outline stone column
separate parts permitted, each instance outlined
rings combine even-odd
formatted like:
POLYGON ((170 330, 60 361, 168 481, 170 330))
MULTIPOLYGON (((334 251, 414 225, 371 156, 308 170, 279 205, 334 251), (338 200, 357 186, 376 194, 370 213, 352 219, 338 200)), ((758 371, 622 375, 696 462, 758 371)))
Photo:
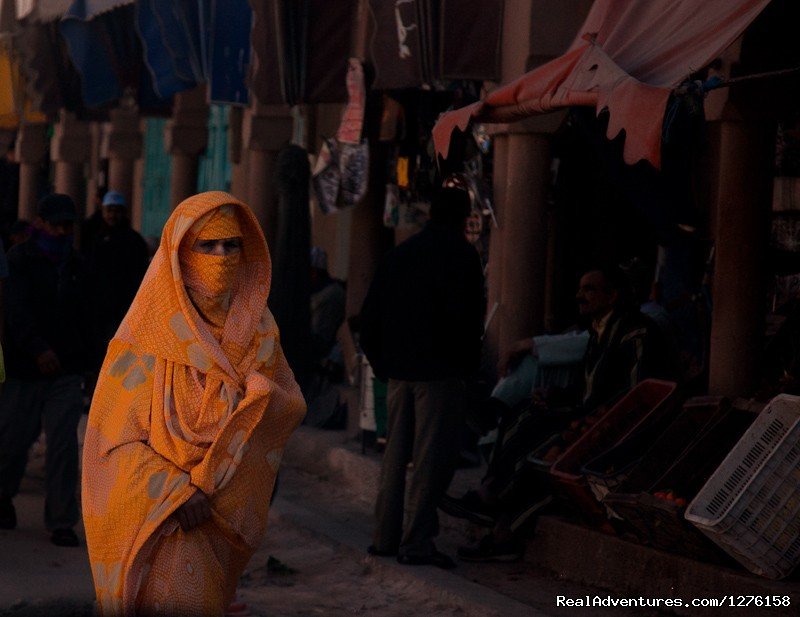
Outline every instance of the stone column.
POLYGON ((41 168, 48 147, 47 124, 22 124, 19 130, 15 148, 15 155, 20 165, 19 176, 19 197, 18 218, 27 220, 31 222, 35 219, 37 214, 36 209, 41 168))
POLYGON ((263 227, 269 247, 274 247, 277 228, 278 197, 275 185, 275 165, 278 151, 291 140, 293 127, 291 115, 288 106, 264 105, 254 100, 252 105, 244 114, 242 129, 244 150, 242 156, 247 156, 248 203, 263 227))
POLYGON ((361 307, 383 253, 393 244, 393 237, 383 229, 380 210, 376 207, 382 195, 371 185, 363 201, 352 209, 346 297, 346 316, 350 317, 360 313, 361 307))
POLYGON ((248 157, 244 155, 242 126, 245 109, 241 107, 231 106, 228 119, 228 157, 232 167, 232 174, 230 191, 234 196, 243 201, 247 202, 249 198, 247 184, 247 163, 248 157))
POLYGON ((550 176, 550 150, 548 137, 538 134, 509 134, 508 139, 508 164, 505 187, 505 200, 503 204, 503 246, 502 253, 500 351, 504 352, 516 340, 541 333, 543 329, 547 249, 547 219, 546 202, 550 176))
POLYGON ((206 150, 208 139, 208 104, 206 100, 206 86, 200 86, 191 90, 182 92, 175 95, 173 107, 173 116, 165 128, 165 149, 172 157, 170 189, 170 205, 173 209, 183 200, 197 192, 199 157, 206 150))
POLYGON ((501 300, 503 257, 503 232, 507 223, 504 217, 504 212, 506 201, 506 187, 508 168, 508 135, 495 135, 494 142, 493 175, 493 192, 495 215, 498 225, 491 227, 490 234, 489 252, 487 274, 487 313, 486 318, 490 320, 485 339, 486 360, 489 366, 496 367, 500 351, 500 325, 503 320, 501 316, 501 300))
POLYGON ((69 195, 74 201, 81 212, 86 211, 83 206, 86 202, 85 197, 86 188, 84 170, 84 166, 89 160, 91 153, 91 137, 89 123, 77 120, 73 113, 61 110, 51 143, 50 156, 55 165, 55 192, 69 195))
POLYGON ((143 138, 140 128, 139 118, 137 110, 133 108, 117 108, 110 111, 110 122, 105 124, 102 137, 101 148, 101 158, 107 158, 109 162, 107 189, 121 192, 125 197, 128 204, 132 204, 133 194, 134 170, 134 162, 142 156, 143 138))
POLYGON ((723 119, 718 125, 718 171, 715 194, 715 239, 716 253, 713 284, 713 309, 710 356, 709 391, 714 394, 732 397, 748 394, 756 384, 766 311, 764 270, 769 212, 771 201, 771 166, 774 155, 774 132, 769 126, 723 119))
POLYGON ((85 210, 86 216, 89 217, 93 215, 97 207, 96 196, 103 183, 104 178, 101 178, 102 170, 102 160, 100 152, 103 132, 103 126, 96 122, 89 123, 89 132, 90 138, 88 158, 85 210))

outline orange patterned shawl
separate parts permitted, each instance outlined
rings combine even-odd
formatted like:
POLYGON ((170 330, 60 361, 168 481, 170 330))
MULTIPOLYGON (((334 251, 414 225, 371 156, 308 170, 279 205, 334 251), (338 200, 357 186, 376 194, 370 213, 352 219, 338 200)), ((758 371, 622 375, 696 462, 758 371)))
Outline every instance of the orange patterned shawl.
POLYGON ((274 481, 285 442, 301 420, 306 406, 279 344, 277 327, 267 305, 272 265, 258 221, 246 206, 224 192, 208 192, 189 198, 179 205, 165 225, 160 246, 132 305, 110 346, 94 394, 84 445, 82 494, 87 543, 98 600, 102 615, 221 615, 233 596, 239 576, 264 535, 274 481), (195 222, 218 208, 237 214, 244 235, 239 271, 224 326, 215 329, 204 321, 188 297, 181 271, 179 252, 182 240, 190 240, 195 222), (213 518, 184 533, 172 515, 198 488, 210 497, 213 518))

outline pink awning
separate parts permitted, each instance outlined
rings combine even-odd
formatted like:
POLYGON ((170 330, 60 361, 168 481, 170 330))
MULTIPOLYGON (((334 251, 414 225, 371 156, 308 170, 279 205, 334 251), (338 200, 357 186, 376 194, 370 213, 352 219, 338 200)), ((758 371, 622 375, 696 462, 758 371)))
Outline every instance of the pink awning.
POLYGON ((508 123, 569 106, 594 106, 598 112, 606 110, 611 114, 606 135, 612 139, 625 129, 624 159, 629 165, 643 159, 660 168, 661 129, 664 113, 671 90, 692 73, 704 67, 733 42, 768 4, 770 0, 596 0, 586 20, 569 50, 562 56, 527 73, 515 81, 492 92, 483 101, 443 114, 432 131, 437 152, 447 158, 451 134, 457 127, 464 132, 471 120, 492 123, 508 123))

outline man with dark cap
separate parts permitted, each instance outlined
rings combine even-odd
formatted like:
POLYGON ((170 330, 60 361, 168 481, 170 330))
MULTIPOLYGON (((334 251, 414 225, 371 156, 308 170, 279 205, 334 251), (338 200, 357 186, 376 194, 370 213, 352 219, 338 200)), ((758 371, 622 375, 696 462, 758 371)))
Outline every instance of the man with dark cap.
POLYGON ((100 207, 84 228, 87 233, 82 240, 82 252, 86 259, 91 288, 92 342, 92 368, 98 372, 105 354, 107 346, 128 310, 149 265, 147 245, 141 235, 131 228, 127 212, 127 204, 123 194, 113 190, 105 193, 100 207))
POLYGON ((54 544, 61 546, 77 546, 79 542, 73 528, 80 518, 77 497, 78 465, 77 427, 83 409, 82 374, 86 368, 86 298, 82 263, 73 248, 73 228, 76 218, 76 207, 68 195, 52 194, 40 199, 31 237, 8 251, 9 277, 6 283, 5 313, 7 329, 5 352, 8 378, 0 394, 0 529, 13 529, 16 525, 16 515, 12 500, 17 493, 26 467, 28 451, 44 426, 46 441, 46 483, 45 522, 54 544))
POLYGON ((389 253, 380 266, 361 311, 361 344, 377 377, 388 380, 388 432, 376 507, 377 525, 369 552, 376 555, 395 555, 400 563, 412 565, 429 564, 444 568, 454 567, 453 560, 437 551, 433 541, 438 532, 437 504, 447 488, 455 471, 460 445, 457 435, 464 421, 463 405, 465 381, 478 370, 483 329, 484 291, 483 273, 478 252, 465 239, 465 224, 471 209, 468 194, 458 188, 440 189, 431 206, 430 221, 424 229, 389 253), (409 525, 403 530, 406 472, 409 461, 414 467, 409 487, 409 525))

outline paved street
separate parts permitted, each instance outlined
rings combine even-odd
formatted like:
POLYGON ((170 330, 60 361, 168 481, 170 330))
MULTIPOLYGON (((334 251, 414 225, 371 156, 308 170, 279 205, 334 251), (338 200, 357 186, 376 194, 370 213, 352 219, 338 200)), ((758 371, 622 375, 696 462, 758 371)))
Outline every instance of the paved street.
MULTIPOLYGON (((395 617, 410 615, 437 615, 467 617, 482 615, 574 615, 574 609, 555 609, 554 600, 556 594, 581 595, 598 591, 563 582, 525 563, 500 565, 462 564, 452 573, 429 567, 399 566, 393 559, 368 557, 363 549, 369 541, 371 504, 323 476, 310 474, 287 466, 282 470, 279 495, 274 506, 267 537, 242 578, 239 595, 249 604, 254 616, 277 617, 368 615, 395 617)), ((42 521, 43 499, 42 447, 36 444, 21 495, 16 500, 20 523, 17 530, 0 532, 0 616, 30 617, 35 616, 76 617, 93 615, 93 592, 85 547, 78 549, 52 547, 42 521)), ((451 554, 463 539, 455 530, 445 528, 440 547, 451 554)), ((607 609, 604 613, 612 617, 647 614, 607 609)))

